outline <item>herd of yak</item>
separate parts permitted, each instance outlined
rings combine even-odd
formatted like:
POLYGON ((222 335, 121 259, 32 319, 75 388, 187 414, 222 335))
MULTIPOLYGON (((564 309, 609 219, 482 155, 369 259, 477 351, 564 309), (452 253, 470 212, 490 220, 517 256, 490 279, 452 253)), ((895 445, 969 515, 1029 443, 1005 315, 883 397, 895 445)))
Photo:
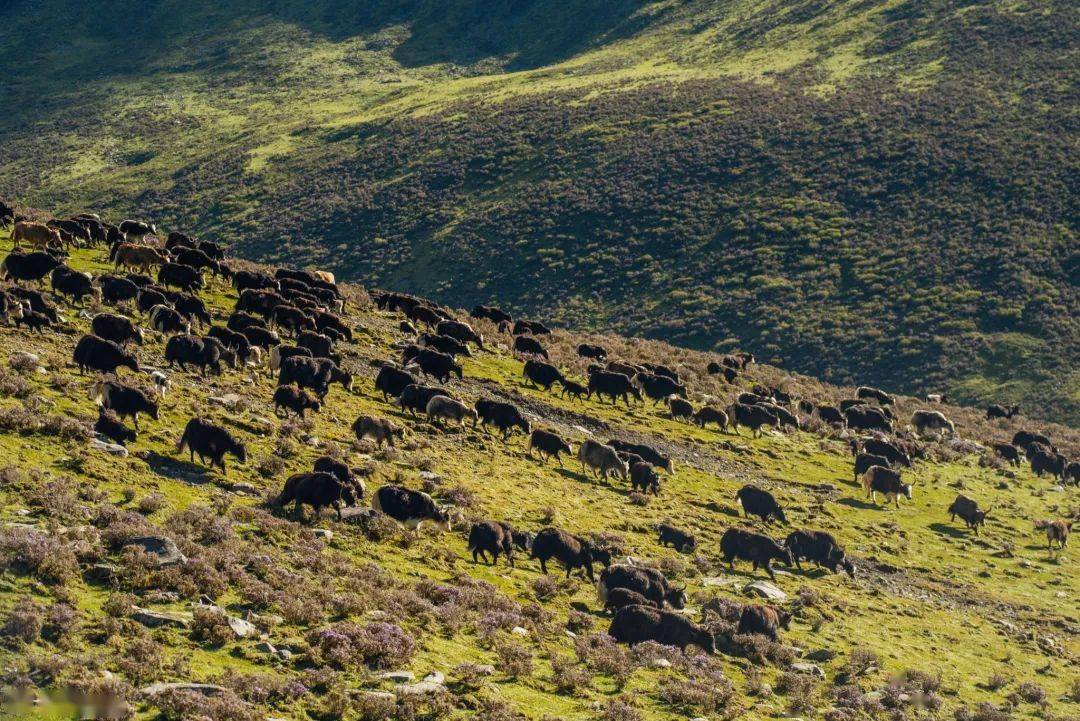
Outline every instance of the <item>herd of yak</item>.
MULTIPOLYGON (((164 366, 219 374, 223 365, 265 365, 278 379, 271 401, 276 414, 316 412, 335 383, 351 391, 354 376, 342 367, 339 345, 353 342, 353 331, 343 315, 347 298, 328 272, 279 268, 273 273, 231 268, 220 245, 171 231, 162 242, 154 224, 128 219, 114 226, 93 213, 35 223, 0 202, 0 223, 12 228, 13 249, 0 266, 6 285, 0 292, 0 320, 40 333, 61 322, 55 298, 80 304, 88 297, 129 312, 99 312, 74 347, 73 360, 80 371, 100 374, 90 394, 100 407, 95 433, 120 446, 137 438, 140 414, 157 420, 159 400, 171 383, 165 370, 142 366, 130 346, 143 344, 144 330, 134 316, 165 337, 164 366), (209 274, 232 283, 238 298, 224 325, 218 325, 199 292, 207 286, 209 274), (116 271, 94 277, 65 265, 71 246, 106 248, 116 271), (149 373, 154 391, 124 382, 118 370, 149 373), (37 288, 47 281, 52 295, 37 288)), ((726 407, 694 407, 678 372, 666 366, 609 360, 603 346, 582 343, 577 354, 591 361, 586 382, 573 381, 551 363, 542 338, 551 331, 541 322, 517 319, 497 308, 477 305, 470 317, 486 319, 513 337, 513 350, 525 360, 522 371, 528 384, 574 398, 665 403, 673 418, 760 434, 762 429, 799 428, 808 416, 864 434, 851 440, 855 479, 875 502, 879 493, 896 505, 913 490, 902 474, 925 452, 919 438, 928 433, 955 434, 955 425, 938 410, 919 410, 910 418, 910 431, 899 429, 892 395, 866 386, 835 406, 795 398, 780 389, 754 384, 726 407)), ((521 410, 511 403, 482 399, 469 406, 439 384, 464 373, 457 358, 484 349, 484 337, 446 308, 409 294, 371 291, 378 310, 401 313, 402 356, 381 365, 374 388, 410 416, 422 416, 435 425, 470 423, 499 431, 504 441, 518 430, 527 437, 527 452, 545 459, 576 455, 586 473, 627 481, 636 492, 659 494, 663 475, 674 475, 674 460, 648 444, 587 439, 575 447, 552 430, 534 428, 521 410)), ((647 641, 716 650, 714 636, 682 615, 687 596, 653 568, 612 564, 612 552, 594 541, 552 526, 531 534, 494 520, 473 523, 467 544, 474 560, 495 563, 500 555, 513 567, 515 550, 527 552, 545 572, 551 559, 594 580, 593 564, 603 565, 597 584, 604 607, 614 613, 610 634, 623 643, 647 641)), ((801 560, 855 576, 855 565, 829 533, 806 529, 793 531, 782 543, 756 531, 730 527, 721 537, 720 552, 729 566, 742 559, 773 576, 772 562, 799 566, 801 560)), ((298 517, 306 504, 316 510, 356 506, 366 495, 362 474, 332 456, 318 458, 311 471, 292 475, 284 483, 277 505, 292 503, 298 517)), ((424 493, 398 485, 384 485, 371 495, 371 508, 416 531, 423 522, 447 530, 462 517, 424 493)), ((195 417, 187 423, 176 449, 226 472, 225 455, 246 462, 246 444, 207 418, 195 417)), ((1033 471, 1080 483, 1080 462, 1069 463, 1044 434, 1020 431, 1010 444, 995 444, 992 451, 1015 464, 1025 455, 1033 471)), ((775 640, 791 615, 772 605, 747 605, 739 621, 739 633, 762 633, 775 640)), ((766 490, 747 484, 735 496, 745 515, 787 522, 782 505, 766 490)), ((364 414, 351 425, 356 437, 392 446, 404 430, 386 418, 364 414)), ((755 358, 739 352, 711 362, 705 370, 733 385, 755 358)), ((946 511, 977 533, 990 511, 961 494, 946 511)), ((658 542, 689 553, 697 548, 693 535, 670 524, 660 524, 658 542)), ((1072 525, 1067 520, 1037 521, 1052 546, 1064 547, 1072 525)), ((1011 417, 1018 409, 991 406, 987 417, 1011 417)))

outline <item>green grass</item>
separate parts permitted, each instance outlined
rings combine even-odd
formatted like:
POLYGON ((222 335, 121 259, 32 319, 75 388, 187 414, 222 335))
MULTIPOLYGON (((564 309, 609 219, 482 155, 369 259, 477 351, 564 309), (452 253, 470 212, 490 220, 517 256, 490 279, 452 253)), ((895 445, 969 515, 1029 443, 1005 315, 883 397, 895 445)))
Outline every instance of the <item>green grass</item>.
MULTIPOLYGON (((581 441, 577 425, 599 428, 598 437, 638 434, 679 454, 676 472, 649 506, 632 505, 622 484, 606 485, 581 475, 574 460, 563 470, 528 459, 520 436, 507 444, 474 430, 441 432, 385 406, 373 390, 369 360, 387 358, 397 337, 395 316, 352 309, 351 321, 367 329, 347 351, 346 365, 360 374, 352 394, 333 388, 325 408, 299 431, 345 449, 354 464, 373 458, 377 468, 368 491, 393 478, 418 488, 420 468, 440 475, 439 494, 454 486, 471 491, 477 503, 468 512, 536 530, 550 514, 556 525, 579 532, 611 530, 623 539, 619 554, 660 561, 696 594, 741 597, 735 588, 704 585, 707 575, 740 585, 755 577, 744 563, 731 572, 719 563, 717 543, 725 527, 757 523, 735 519, 734 492, 747 481, 769 487, 787 508, 793 525, 827 529, 860 561, 857 579, 809 571, 778 575, 778 585, 792 596, 804 585, 822 595, 816 606, 801 610, 785 640, 805 650, 834 649, 840 656, 824 665, 831 683, 854 647, 873 649, 883 666, 858 682, 867 690, 879 687, 893 674, 916 668, 941 677, 945 711, 987 700, 1000 704, 1021 680, 1034 680, 1048 691, 1047 714, 1075 714, 1076 704, 1063 698, 1071 679, 1070 660, 1080 649, 1071 612, 1080 589, 1069 552, 1051 555, 1031 527, 1031 519, 1066 515, 1076 504, 1076 490, 1056 491, 1024 469, 1004 472, 980 466, 973 455, 917 464, 914 500, 896 508, 869 505, 851 479, 846 442, 805 432, 754 439, 678 423, 650 404, 627 408, 567 400, 522 385, 520 361, 502 352, 483 352, 465 362, 465 380, 450 387, 468 401, 490 392, 516 399, 541 424, 581 441), (407 426, 407 445, 394 457, 352 445, 349 423, 360 413, 383 415, 407 426), (995 511, 978 538, 949 520, 944 510, 960 488, 995 511), (666 518, 697 533, 701 568, 655 542, 652 526, 666 518), (993 692, 982 685, 994 671, 1013 679, 1009 687, 993 692), (1037 642, 1052 636, 1060 649, 1049 657, 1037 642)), ((175 513, 191 506, 209 511, 224 496, 235 537, 227 545, 252 554, 268 553, 296 574, 303 594, 322 586, 344 591, 359 565, 375 561, 406 588, 424 577, 452 584, 462 576, 483 580, 516 602, 530 604, 538 567, 520 558, 517 568, 476 566, 467 557, 464 532, 377 543, 326 513, 315 525, 335 531, 317 556, 334 568, 330 574, 311 565, 305 531, 291 523, 269 534, 261 530, 262 500, 225 493, 231 483, 245 480, 271 495, 288 473, 305 470, 322 451, 295 440, 283 472, 267 480, 255 473, 256 462, 274 451, 282 424, 267 404, 274 384, 260 369, 240 369, 207 380, 176 370, 158 422, 148 420, 130 458, 117 459, 41 433, 0 432, 1 466, 14 466, 31 487, 57 478, 105 497, 85 503, 130 509, 149 492, 164 493, 167 505, 148 519, 169 529, 175 513), (231 463, 228 475, 191 470, 193 483, 154 471, 146 453, 178 459, 172 446, 190 415, 209 412, 249 443, 248 464, 231 463), (245 400, 240 411, 208 410, 208 396, 235 391, 245 400), (134 489, 135 502, 125 504, 123 490, 134 489)), ((594 704, 616 695, 614 682, 600 673, 581 695, 556 695, 546 655, 573 656, 573 643, 558 630, 572 608, 587 609, 599 631, 607 628, 590 585, 573 578, 552 601, 541 604, 553 630, 525 641, 537 656, 533 677, 515 680, 497 672, 479 696, 495 695, 529 718, 593 719, 594 704)), ((122 625, 102 648, 85 639, 99 624, 109 590, 79 579, 56 589, 10 569, 0 576, 0 619, 23 594, 45 601, 70 597, 79 611, 79 626, 62 647, 38 640, 29 648, 10 646, 0 653, 0 665, 21 667, 42 652, 74 658, 90 652, 95 670, 119 672, 117 648, 140 632, 122 625)), ((8 327, 0 329, 0 361, 17 349, 35 352, 50 372, 27 377, 45 412, 89 419, 95 412, 85 393, 93 379, 79 376, 69 365, 70 350, 89 322, 69 308, 63 331, 35 337, 8 327)), ((161 677, 213 680, 227 670, 300 678, 306 662, 270 662, 249 639, 211 648, 178 631, 150 632, 168 658, 187 659, 179 671, 162 670, 161 677)), ((401 621, 420 643, 412 670, 450 673, 458 663, 493 663, 494 655, 468 622, 459 631, 404 613, 401 621)), ((722 656, 721 664, 738 689, 734 703, 746 718, 774 718, 786 708, 784 696, 747 696, 743 660, 722 656)), ((29 501, 0 485, 0 523, 26 522, 40 528, 86 524, 60 510, 34 506, 29 516, 16 515, 29 501)), ((657 698, 657 684, 674 672, 644 668, 634 673, 627 687, 647 719, 685 718, 657 698)), ((664 354, 692 377, 693 395, 723 393, 700 373, 703 356, 657 344, 629 349, 623 353, 664 354)), ((560 364, 579 369, 571 348, 584 338, 561 332, 547 341, 560 364)), ((263 711, 297 718, 320 709, 319 693, 263 711)), ((308 625, 288 621, 270 632, 273 643, 303 643, 308 625)), ((236 296, 217 282, 205 296, 222 319, 236 296)), ((76 251, 73 266, 96 273, 105 269, 101 251, 76 251)), ((339 678, 349 690, 381 687, 368 673, 351 669, 339 678)), ((216 600, 242 614, 244 594, 231 582, 216 600)), ((144 364, 159 362, 164 342, 157 336, 137 351, 144 364)), ((164 610, 185 610, 191 598, 141 604, 164 610)), ((346 618, 364 619, 363 614, 322 615, 311 627, 346 618)), ((1075 432, 1057 428, 1062 443, 1075 445, 1075 432)), ((985 432, 966 414, 961 431, 985 432)), ((773 684, 781 669, 767 665, 764 678, 773 684)), ((468 697, 462 697, 455 716, 467 717, 468 697)), ((1035 715, 1037 707, 1021 703, 1017 715, 1035 715)), ((761 367, 754 377, 767 381, 776 370, 761 367)), ((0 413, 21 401, 0 399, 0 413)), ((817 705, 828 709, 824 683, 817 705)), ((210 543, 194 552, 210 554, 218 547, 210 543)), ((140 704, 140 716, 151 717, 152 708, 140 704)))

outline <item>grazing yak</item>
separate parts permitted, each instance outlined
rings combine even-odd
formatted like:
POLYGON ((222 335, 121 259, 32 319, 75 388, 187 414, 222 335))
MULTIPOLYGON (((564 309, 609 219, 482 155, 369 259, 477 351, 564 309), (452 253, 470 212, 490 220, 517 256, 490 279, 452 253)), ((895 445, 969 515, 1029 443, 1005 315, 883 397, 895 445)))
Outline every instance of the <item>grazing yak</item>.
POLYGON ((158 417, 158 403, 145 392, 138 388, 125 385, 115 380, 103 380, 95 383, 91 388, 89 399, 94 402, 99 404, 105 409, 113 411, 119 418, 132 417, 136 429, 139 430, 139 414, 144 413, 156 421, 158 417))
POLYGON ((922 434, 929 430, 934 430, 941 434, 955 435, 955 424, 939 411, 923 410, 918 410, 913 413, 911 420, 911 424, 917 434, 922 434))
POLYGON ((471 358, 472 354, 467 344, 461 342, 454 338, 449 336, 427 333, 422 335, 417 339, 420 346, 433 348, 435 350, 454 356, 460 355, 471 358))
POLYGON ((746 517, 753 515, 760 517, 763 522, 768 523, 772 517, 783 523, 787 523, 786 515, 780 505, 770 493, 755 486, 749 484, 742 487, 737 493, 735 497, 746 517))
POLYGON ((395 436, 404 438, 404 429, 395 425, 389 420, 369 415, 361 415, 353 422, 351 429, 358 440, 370 439, 375 441, 378 446, 387 445, 393 448, 395 436))
POLYGON ((1059 549, 1064 549, 1067 545, 1068 537, 1072 529, 1073 522, 1064 520, 1036 520, 1034 524, 1035 530, 1044 530, 1046 534, 1048 542, 1048 549, 1052 551, 1056 542, 1059 549))
POLYGON ((520 430, 527 435, 531 433, 531 425, 518 408, 512 404, 504 402, 489 400, 477 400, 474 406, 479 423, 485 427, 489 424, 493 425, 502 432, 505 442, 516 428, 520 430))
POLYGON ((135 299, 139 295, 140 287, 129 279, 110 275, 101 275, 97 280, 102 292, 102 299, 104 303, 114 304, 135 299))
POLYGON ((190 332, 190 322, 181 314, 174 309, 164 304, 158 304, 151 308, 149 314, 149 326, 162 334, 186 334, 190 332))
POLYGON ((99 313, 91 320, 91 330, 94 335, 121 345, 132 342, 142 346, 144 338, 141 329, 126 317, 109 313, 99 313))
POLYGON ((170 368, 177 364, 185 371, 188 364, 197 366, 204 377, 211 371, 216 375, 221 375, 221 362, 224 361, 235 369, 236 354, 227 349, 220 340, 210 337, 201 338, 193 335, 175 335, 170 337, 166 345, 164 356, 170 368))
POLYGON ((588 388, 581 384, 564 378, 561 382, 562 388, 560 395, 562 397, 570 397, 576 399, 581 399, 587 396, 588 392, 588 388))
POLYGON ((580 357, 593 359, 602 362, 607 358, 607 351, 602 346, 591 344, 583 344, 577 345, 577 353, 580 357))
POLYGON ((591 542, 560 529, 552 527, 546 527, 538 532, 534 538, 530 558, 539 560, 542 572, 547 573, 546 562, 552 559, 557 560, 566 570, 567 579, 573 570, 581 568, 591 583, 595 581, 592 564, 599 562, 606 568, 610 566, 611 556, 609 551, 597 547, 591 542))
POLYGON ((550 357, 547 351, 533 336, 521 335, 514 338, 513 348, 515 352, 527 355, 535 355, 543 358, 546 360, 550 357))
POLYGON ((896 507, 899 508, 899 497, 903 495, 910 500, 912 496, 912 484, 902 483, 899 471, 880 466, 872 466, 862 475, 862 483, 867 495, 876 505, 877 501, 876 494, 881 493, 885 495, 886 502, 893 501, 896 507))
POLYGON ((551 330, 545 326, 542 322, 519 319, 513 324, 512 335, 520 335, 526 333, 530 333, 534 335, 543 335, 550 334, 551 330))
POLYGON ((391 397, 398 398, 406 387, 418 383, 417 378, 407 371, 385 363, 380 369, 375 380, 375 389, 382 393, 384 402, 391 397))
POLYGON ((301 387, 310 389, 322 400, 328 394, 331 383, 338 383, 347 391, 352 391, 353 379, 352 374, 339 368, 332 360, 320 358, 312 358, 304 356, 294 356, 283 361, 277 382, 278 386, 294 383, 301 387))
POLYGON ((73 353, 73 361, 78 367, 81 375, 88 369, 105 373, 115 373, 119 367, 126 367, 137 373, 140 369, 137 360, 134 355, 127 352, 116 343, 93 335, 84 335, 77 343, 73 353))
POLYGON ((744 426, 750 428, 754 437, 760 437, 762 428, 768 426, 779 429, 781 422, 779 416, 763 406, 734 403, 727 410, 727 414, 734 429, 738 435, 740 426, 744 426))
POLYGON ((357 501, 352 485, 332 474, 327 472, 314 471, 294 474, 287 479, 275 504, 280 507, 295 501, 293 515, 299 519, 302 515, 302 507, 306 505, 311 506, 317 519, 324 507, 333 507, 337 514, 338 520, 342 520, 342 504, 350 507, 355 506, 357 501))
POLYGON ((305 411, 309 409, 317 412, 321 410, 320 400, 305 390, 291 384, 290 385, 280 386, 276 389, 272 399, 275 415, 280 415, 280 411, 284 408, 286 412, 291 411, 298 415, 301 419, 305 417, 305 411))
POLYGON ((630 481, 632 490, 644 493, 651 492, 658 497, 661 483, 659 476, 652 465, 644 461, 636 461, 630 465, 629 471, 630 481))
POLYGON ((1068 460, 1061 454, 1046 446, 1036 442, 1028 446, 1026 453, 1032 472, 1039 477, 1044 473, 1049 473, 1055 477, 1064 478, 1068 460))
POLYGON ((1000 418, 1010 419, 1019 413, 1019 408, 1017 405, 1007 406, 996 404, 988 406, 986 413, 986 419, 989 420, 1000 418))
POLYGON ((871 399, 876 401, 882 405, 895 405, 895 399, 889 394, 879 389, 871 387, 862 386, 856 389, 856 397, 864 400, 871 399))
POLYGON ((601 573, 597 586, 599 599, 603 602, 611 590, 623 588, 639 593, 661 608, 665 603, 675 609, 684 609, 687 599, 685 588, 674 588, 660 571, 645 567, 618 564, 605 568, 601 573))
POLYGON ((621 479, 626 480, 629 472, 629 465, 619 458, 615 448, 587 438, 580 446, 578 452, 578 458, 582 465, 582 474, 587 474, 591 470, 593 474, 607 482, 609 474, 613 473, 621 479))
POLYGON ((557 382, 565 386, 565 380, 560 372, 554 365, 533 359, 529 359, 524 363, 523 370, 523 376, 528 380, 530 385, 542 387, 546 391, 550 391, 551 386, 557 382))
POLYGON ((11 238, 13 242, 13 250, 19 249, 24 241, 34 249, 44 249, 51 246, 60 247, 63 243, 59 230, 48 226, 44 224, 31 221, 21 221, 15 223, 11 238))
POLYGON ((563 467, 560 454, 565 453, 569 455, 573 454, 573 447, 555 433, 546 430, 536 429, 531 432, 527 448, 527 455, 532 456, 532 450, 536 449, 541 460, 545 462, 548 457, 555 457, 561 467, 563 467))
POLYGON ((56 295, 70 296, 73 301, 81 304, 84 298, 89 296, 100 302, 102 298, 102 291, 93 285, 92 277, 87 273, 78 272, 62 265, 53 270, 50 277, 52 290, 56 295))
POLYGON ((441 426, 444 419, 464 425, 466 418, 471 418, 475 428, 479 416, 476 411, 470 408, 464 403, 446 395, 437 394, 430 398, 425 408, 428 421, 434 424, 441 426))
POLYGON ((43 330, 52 326, 53 322, 46 314, 26 309, 19 307, 18 311, 11 315, 17 328, 24 326, 31 331, 39 334, 43 333, 43 330))
POLYGON ((649 641, 664 645, 677 647, 684 650, 689 646, 697 646, 707 653, 716 653, 716 644, 712 633, 705 628, 697 625, 679 613, 640 605, 631 605, 622 608, 617 611, 608 631, 609 635, 619 643, 624 643, 632 646, 649 641))
POLYGON ((610 397, 614 406, 621 397, 629 408, 631 395, 640 401, 642 397, 640 391, 632 382, 627 374, 598 370, 589 374, 589 378, 586 397, 590 399, 595 392, 602 399, 604 395, 610 397))
POLYGON ((696 549, 696 541, 694 536, 671 525, 666 523, 662 523, 657 525, 657 530, 659 534, 658 542, 663 546, 671 546, 682 552, 689 552, 696 549))
POLYGON ((736 634, 748 634, 763 635, 775 642, 779 642, 779 629, 788 629, 794 614, 771 605, 752 605, 742 607, 736 634))
POLYGON ((463 343, 473 342, 480 350, 484 348, 482 335, 475 332, 469 324, 460 321, 452 320, 443 320, 436 325, 435 332, 439 335, 449 336, 463 343))
POLYGON ((613 614, 619 610, 628 606, 643 606, 660 609, 662 605, 645 597, 639 593, 626 588, 616 588, 609 591, 603 600, 604 610, 613 614))
POLYGON ((996 442, 991 444, 992 450, 999 456, 1015 465, 1019 465, 1021 461, 1021 450, 1009 443, 996 442))
POLYGON ((322 456, 313 463, 313 470, 317 472, 325 472, 333 475, 343 482, 351 485, 358 500, 365 498, 366 488, 361 476, 363 472, 357 469, 352 469, 344 463, 329 456, 322 456))
POLYGON ((979 533, 979 527, 985 525, 985 519, 989 514, 991 509, 980 510, 977 501, 959 493, 948 509, 951 522, 958 516, 964 521, 968 528, 974 531, 976 535, 979 533))
POLYGON ((852 439, 851 444, 852 454, 857 456, 860 452, 886 457, 889 461, 888 465, 894 465, 912 467, 911 455, 892 442, 877 438, 868 438, 860 440, 852 439))
POLYGON ((684 399, 678 397, 673 395, 666 398, 665 400, 673 420, 682 419, 693 419, 695 412, 692 404, 684 399))
POLYGON ((127 238, 134 238, 141 239, 149 235, 157 235, 157 230, 155 224, 131 219, 123 220, 119 225, 119 230, 121 234, 127 238))
POLYGON ((734 569, 735 559, 751 561, 754 571, 763 566, 771 579, 775 580, 775 574, 771 564, 772 560, 778 560, 789 568, 794 562, 792 551, 765 535, 738 528, 728 528, 721 538, 721 552, 730 568, 734 569))
POLYGON ((235 439, 225 428, 216 425, 205 419, 196 417, 189 420, 177 445, 176 449, 179 454, 188 449, 192 463, 197 454, 204 465, 209 458, 211 470, 215 465, 221 468, 223 474, 227 473, 224 458, 225 454, 233 455, 240 463, 245 463, 247 458, 246 446, 235 439))
POLYGON ((423 523, 429 522, 439 531, 449 531, 457 515, 438 507, 430 495, 397 485, 387 485, 378 489, 372 496, 372 507, 417 533, 423 523))
POLYGON ((531 533, 515 531, 509 524, 492 521, 478 521, 471 526, 468 541, 468 550, 472 553, 473 563, 478 563, 480 558, 491 565, 495 564, 500 554, 505 556, 510 567, 515 567, 514 552, 515 547, 523 551, 528 551, 532 547, 533 537, 531 533), (491 560, 487 560, 490 554, 491 560))
POLYGON ((290 345, 275 345, 270 352, 267 370, 268 374, 272 376, 279 371, 283 363, 287 360, 294 357, 299 357, 314 358, 314 355, 309 348, 302 348, 290 345))
POLYGON ((788 534, 784 545, 791 551, 794 562, 797 568, 801 569, 800 561, 804 559, 811 561, 818 567, 825 567, 834 573, 838 573, 841 568, 852 578, 855 574, 855 566, 831 534, 823 531, 801 529, 788 534))
POLYGON ((0 267, 4 280, 13 280, 17 283, 24 281, 39 282, 56 268, 61 265, 61 261, 47 252, 35 252, 27 254, 19 252, 13 252, 6 257, 0 267))
POLYGON ((170 261, 167 253, 152 247, 128 243, 124 243, 113 247, 111 258, 114 263, 114 268, 130 268, 142 271, 147 271, 156 266, 162 266, 170 261))
POLYGON ((644 392, 646 396, 652 400, 655 405, 673 395, 684 398, 688 395, 685 386, 678 383, 667 376, 648 373, 638 373, 631 378, 633 383, 644 392))
POLYGON ((453 356, 435 350, 424 348, 409 362, 408 367, 415 365, 422 373, 445 383, 449 381, 451 374, 455 374, 459 379, 463 378, 462 366, 455 362, 453 356))
POLYGON ((506 322, 509 323, 513 321, 512 315, 496 307, 481 305, 476 305, 470 313, 470 317, 481 319, 487 319, 497 324, 506 322))
POLYGON ((1021 430, 1016 433, 1012 440, 1012 445, 1025 449, 1033 443, 1040 443, 1056 452, 1056 448, 1047 435, 1042 433, 1025 430, 1021 430))
POLYGON ((234 352, 239 360, 245 363, 251 361, 257 364, 261 361, 261 350, 251 344, 244 335, 222 326, 213 326, 207 331, 207 336, 215 338, 222 342, 227 348, 234 352))
POLYGON ((708 406, 704 406, 693 415, 693 419, 700 427, 704 429, 708 423, 714 423, 718 425, 721 431, 725 431, 729 423, 729 418, 727 413, 722 410, 708 406))
POLYGON ((847 408, 844 412, 845 423, 850 428, 858 430, 877 430, 887 433, 892 432, 892 421, 883 413, 882 409, 863 405, 857 405, 847 408))

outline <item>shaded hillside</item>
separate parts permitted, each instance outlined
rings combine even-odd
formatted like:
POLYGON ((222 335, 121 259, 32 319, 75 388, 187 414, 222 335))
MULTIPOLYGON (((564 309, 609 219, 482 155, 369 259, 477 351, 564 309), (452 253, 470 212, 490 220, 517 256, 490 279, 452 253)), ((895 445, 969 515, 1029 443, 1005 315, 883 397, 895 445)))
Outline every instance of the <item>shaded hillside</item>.
MULTIPOLYGON (((49 293, 64 320, 42 333, 0 325, 0 697, 6 718, 70 717, 67 704, 19 706, 11 698, 56 697, 59 688, 121 702, 142 719, 480 719, 484 721, 671 721, 688 718, 820 718, 844 720, 1066 718, 1077 711, 1077 580, 1070 552, 1049 551, 1033 520, 1077 516, 1077 488, 1002 462, 984 447, 1027 427, 1043 429, 1071 459, 1080 454, 1080 432, 1020 417, 987 422, 978 410, 937 406, 956 421, 960 439, 926 441, 924 456, 902 474, 916 490, 898 506, 870 502, 853 478, 848 433, 805 417, 803 430, 767 431, 760 438, 674 420, 663 406, 574 400, 524 384, 521 359, 506 350, 511 338, 482 321, 488 347, 462 359, 464 374, 444 386, 463 401, 500 400, 518 405, 531 423, 573 441, 615 438, 652 445, 675 460, 657 496, 632 493, 624 481, 601 482, 568 458, 563 465, 529 456, 520 432, 506 441, 479 428, 436 425, 387 403, 373 384, 377 363, 397 356, 405 340, 398 313, 376 311, 362 288, 345 286, 347 324, 355 338, 336 345, 354 387, 332 387, 322 408, 302 419, 276 417, 270 401, 277 383, 264 367, 224 368, 219 376, 166 368, 172 386, 121 457, 90 440, 98 410, 89 395, 97 374, 80 374, 71 362, 72 349, 101 310, 144 321, 132 304, 73 306, 49 293), (709 624, 726 649, 714 655, 644 644, 633 650, 613 643, 593 585, 551 563, 549 576, 521 551, 514 567, 472 563, 464 524, 442 535, 425 526, 418 534, 357 509, 296 517, 273 503, 287 476, 306 470, 324 453, 343 460, 365 478, 367 497, 387 482, 424 490, 473 519, 497 519, 532 532, 551 524, 588 537, 622 560, 657 568, 689 593, 688 618, 709 624), (730 570, 719 553, 719 538, 733 526, 781 537, 797 527, 832 532, 856 564, 853 578, 814 567, 777 568, 773 603, 795 614, 778 643, 734 633, 739 607, 760 600, 751 585, 767 578, 742 561, 730 570), (210 469, 175 448, 184 426, 192 416, 207 417, 247 445, 246 461, 226 457, 228 472, 210 469), (740 517, 734 493, 748 482, 771 491, 787 510, 784 525, 740 517), (405 430, 392 449, 354 438, 350 426, 361 413, 387 419, 405 430), (959 491, 994 510, 978 536, 945 511, 959 491), (696 535, 697 548, 686 554, 658 544, 654 526, 664 520, 696 535), (147 536, 165 536, 184 555, 165 564, 130 544, 147 536), (208 694, 157 686, 209 683, 208 694)), ((703 371, 711 356, 655 341, 561 331, 541 338, 559 369, 580 380, 587 362, 574 351, 580 342, 602 343, 616 359, 665 363, 684 377, 692 403, 724 405, 755 383, 781 384, 801 399, 832 403, 853 391, 756 363, 731 387, 703 371)), ((218 325, 224 324, 238 297, 226 282, 210 277, 201 295, 218 325)), ((143 343, 129 346, 144 371, 163 365, 166 336, 146 328, 143 343)), ((75 251, 70 266, 97 276, 113 268, 103 248, 75 251)), ((121 381, 150 391, 150 376, 121 369, 121 381)), ((901 396, 895 409, 901 419, 927 404, 901 396)))
POLYGON ((80 33, 63 52, 47 49, 41 17, 69 17, 76 28, 96 21, 70 2, 54 1, 8 9, 0 65, 15 79, 0 98, 13 112, 0 119, 1 195, 52 208, 103 207, 181 222, 263 260, 305 257, 348 277, 427 293, 461 306, 497 298, 511 307, 579 326, 614 328, 708 350, 742 346, 776 362, 839 382, 859 380, 911 392, 946 392, 969 403, 1020 402, 1031 412, 1076 423, 1080 415, 1080 257, 1077 250, 1075 83, 1077 12, 1070 4, 922 3, 548 3, 480 4, 376 3, 250 4, 112 2, 103 30, 80 33), (112 50, 127 34, 156 38, 121 55, 112 50))

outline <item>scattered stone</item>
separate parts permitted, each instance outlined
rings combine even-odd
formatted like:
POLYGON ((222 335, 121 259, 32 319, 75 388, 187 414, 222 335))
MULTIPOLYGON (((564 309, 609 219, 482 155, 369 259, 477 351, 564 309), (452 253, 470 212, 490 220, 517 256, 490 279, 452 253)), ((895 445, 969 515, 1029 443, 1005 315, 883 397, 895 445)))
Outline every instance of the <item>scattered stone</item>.
POLYGON ((734 578, 714 577, 705 577, 701 579, 701 585, 708 587, 737 587, 739 584, 739 580, 734 578))
POLYGON ((315 436, 310 436, 303 441, 309 446, 317 448, 321 446, 322 444, 321 440, 315 436))
POLYGON ((278 650, 270 642, 266 641, 262 641, 255 646, 255 650, 270 655, 278 655, 278 650))
POLYGON ((823 662, 829 662, 837 656, 837 652, 831 649, 817 649, 807 654, 806 659, 810 661, 823 662))
POLYGON ((259 629, 253 624, 241 618, 229 616, 227 619, 227 623, 237 638, 246 638, 260 633, 259 629))
POLYGON ((261 494, 259 490, 254 484, 243 482, 238 482, 232 484, 228 489, 234 493, 244 495, 257 496, 261 494))
POLYGON ((155 628, 169 626, 186 629, 190 627, 192 620, 192 614, 163 612, 134 607, 131 618, 137 622, 142 624, 150 628, 155 628))
POLYGON ((294 654, 291 650, 287 649, 278 649, 276 656, 277 655, 282 661, 287 661, 291 660, 294 654))
POLYGON ((437 473, 430 471, 420 471, 418 475, 421 480, 430 481, 437 483, 441 481, 441 477, 437 473))
POLYGON ((575 639, 577 638, 577 634, 572 631, 568 630, 564 630, 564 633, 568 638, 575 639))
POLYGON ((242 400, 238 394, 233 393, 229 393, 219 396, 212 396, 208 398, 208 402, 212 405, 217 405, 229 409, 235 408, 242 400))
POLYGON ((803 673, 815 676, 819 678, 824 678, 825 674, 821 667, 813 663, 797 662, 790 665, 791 670, 799 673, 803 673))
POLYGON ((355 524, 365 524, 377 515, 379 512, 374 509, 366 507, 347 507, 342 509, 341 515, 342 521, 355 524))
POLYGON ((114 579, 119 571, 118 567, 112 564, 102 563, 97 563, 92 566, 86 571, 85 576, 89 581, 100 583, 109 583, 114 579))
POLYGON ((755 581, 746 585, 743 590, 750 595, 754 595, 774 601, 780 602, 784 602, 788 599, 788 595, 772 583, 764 581, 755 581))
POLYGON ((477 675, 482 676, 491 676, 495 675, 496 671, 495 666, 488 664, 484 664, 475 666, 473 670, 477 675))
POLYGON ((148 554, 156 558, 155 565, 159 568, 185 564, 188 560, 179 550, 173 540, 164 536, 145 536, 130 538, 123 543, 123 547, 134 546, 139 546, 148 554))
POLYGON ((328 540, 333 539, 333 532, 328 529, 317 528, 312 530, 313 535, 317 538, 328 540))
POLYGON ((669 668, 672 666, 671 662, 664 658, 659 657, 651 660, 650 665, 655 668, 669 668))
POLYGON ((33 353, 24 351, 20 351, 11 354, 9 358, 9 365, 14 368, 21 366, 32 367, 37 367, 40 361, 39 356, 33 353))
POLYGON ((118 444, 107 442, 95 437, 89 442, 92 449, 103 451, 121 457, 127 457, 129 453, 126 447, 118 444))
POLYGON ((525 628, 520 626, 516 626, 511 629, 511 633, 515 635, 522 636, 529 636, 529 631, 525 628))

